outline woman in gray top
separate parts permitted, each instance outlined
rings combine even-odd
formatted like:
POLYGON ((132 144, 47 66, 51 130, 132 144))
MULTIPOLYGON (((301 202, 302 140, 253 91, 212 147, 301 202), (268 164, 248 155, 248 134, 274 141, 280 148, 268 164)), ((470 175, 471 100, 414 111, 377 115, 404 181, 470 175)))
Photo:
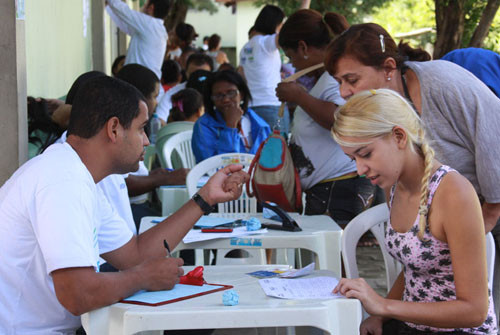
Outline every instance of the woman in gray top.
MULTIPOLYGON (((486 232, 491 231, 496 225, 500 216, 500 149, 499 140, 500 118, 500 100, 481 81, 468 71, 453 63, 439 60, 430 61, 430 55, 422 49, 414 49, 407 44, 400 42, 398 46, 385 29, 375 23, 353 25, 329 46, 325 60, 325 65, 330 74, 339 82, 341 95, 345 99, 362 90, 384 88, 392 89, 408 99, 425 124, 427 133, 438 158, 441 162, 456 169, 473 184, 482 202, 482 209, 486 232)), ((497 246, 497 259, 500 236, 495 231, 500 231, 499 226, 493 230, 497 246)), ((500 300, 497 296, 500 287, 494 287, 495 306, 500 300)), ((495 267, 495 278, 498 270, 498 263, 495 267)), ((499 279, 494 279, 494 283, 500 283, 499 279)))
POLYGON ((329 46, 325 61, 328 71, 339 82, 341 95, 345 99, 362 90, 384 88, 392 89, 404 96, 411 102, 427 127, 427 131, 438 156, 442 162, 458 170, 470 180, 483 200, 483 213, 487 232, 493 229, 500 215, 500 150, 498 133, 500 128, 500 100, 478 79, 468 71, 452 63, 438 60, 430 61, 430 55, 422 49, 414 49, 402 42, 397 45, 385 29, 375 23, 353 25, 329 46))

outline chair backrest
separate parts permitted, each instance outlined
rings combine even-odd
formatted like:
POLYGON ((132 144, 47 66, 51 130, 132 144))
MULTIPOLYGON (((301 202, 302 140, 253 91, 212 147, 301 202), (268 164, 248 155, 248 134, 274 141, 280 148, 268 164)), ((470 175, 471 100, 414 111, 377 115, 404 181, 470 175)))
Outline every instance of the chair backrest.
POLYGON ((493 290, 493 277, 494 273, 495 257, 495 244, 493 236, 491 232, 490 232, 486 234, 486 250, 487 262, 488 282, 488 286, 491 291, 493 290))
MULTIPOLYGON (((366 232, 370 230, 377 240, 381 250, 385 265, 388 292, 402 269, 402 265, 391 256, 387 251, 385 246, 384 237, 385 224, 389 219, 389 211, 387 204, 383 203, 373 207, 363 212, 350 221, 343 232, 341 243, 342 257, 347 278, 358 278, 359 274, 356 259, 356 250, 357 244, 361 236, 366 232)), ((488 287, 492 290, 493 277, 495 258, 495 246, 494 239, 491 233, 486 234, 486 248, 488 281, 488 287)))
POLYGON ((144 163, 146 167, 149 171, 151 171, 156 155, 155 145, 153 144, 151 144, 145 148, 144 159, 144 163))
POLYGON ((385 247, 384 236, 385 224, 389 218, 389 211, 387 204, 383 203, 368 209, 363 212, 350 221, 343 232, 341 243, 342 257, 347 278, 358 278, 359 274, 356 259, 356 248, 359 240, 364 233, 370 230, 377 240, 381 250, 385 265, 387 285, 389 291, 402 268, 401 264, 394 259, 387 251, 385 247))
POLYGON ((163 147, 163 155, 167 168, 172 169, 174 168, 172 162, 172 155, 174 151, 177 153, 182 163, 182 167, 187 168, 192 168, 195 164, 196 161, 191 146, 192 130, 188 130, 176 134, 169 138, 165 143, 163 147))
MULTIPOLYGON (((158 131, 155 145, 156 147, 156 153, 161 166, 161 167, 165 168, 167 167, 163 153, 163 148, 165 143, 174 135, 183 131, 192 130, 195 122, 181 121, 174 122, 168 123, 164 126, 158 131)), ((173 161, 174 168, 178 168, 180 167, 175 165, 181 160, 177 157, 177 162, 173 161)), ((177 156, 176 152, 173 157, 177 156)))
MULTIPOLYGON (((193 196, 197 191, 200 178, 205 175, 212 176, 217 170, 230 164, 240 164, 244 166, 244 170, 248 170, 249 166, 254 156, 253 154, 239 153, 228 153, 214 156, 206 159, 194 166, 188 174, 186 180, 186 184, 189 196, 193 196)), ((219 213, 257 213, 257 202, 255 197, 249 197, 245 185, 243 185, 243 192, 240 198, 234 201, 218 204, 219 213)))

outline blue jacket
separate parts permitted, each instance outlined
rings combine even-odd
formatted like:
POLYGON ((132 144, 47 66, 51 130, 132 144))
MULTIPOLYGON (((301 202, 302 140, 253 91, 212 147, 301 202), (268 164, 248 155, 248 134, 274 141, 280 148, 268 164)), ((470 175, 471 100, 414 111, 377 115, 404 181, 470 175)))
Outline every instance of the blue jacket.
POLYGON ((472 73, 494 92, 496 96, 500 98, 500 55, 490 50, 478 48, 467 48, 463 49, 457 49, 450 52, 441 58, 442 59, 452 62, 466 69, 472 73))
POLYGON ((192 141, 192 149, 197 161, 200 162, 205 159, 219 154, 236 152, 241 153, 248 153, 255 154, 263 141, 268 137, 271 132, 269 125, 259 116, 252 110, 249 107, 246 112, 250 119, 251 123, 251 132, 253 143, 251 149, 247 152, 244 143, 237 129, 227 127, 225 122, 220 112, 216 109, 216 119, 207 113, 198 119, 194 126, 192 141))

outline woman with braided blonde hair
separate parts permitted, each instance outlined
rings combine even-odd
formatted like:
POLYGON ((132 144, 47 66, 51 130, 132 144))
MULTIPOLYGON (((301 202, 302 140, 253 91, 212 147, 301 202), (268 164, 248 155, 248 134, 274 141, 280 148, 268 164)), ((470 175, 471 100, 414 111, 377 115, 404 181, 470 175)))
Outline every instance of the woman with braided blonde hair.
POLYGON ((339 292, 350 298, 358 298, 371 316, 361 323, 360 334, 497 334, 497 329, 492 300, 488 290, 485 247, 484 226, 479 200, 472 185, 455 170, 438 162, 434 157, 434 152, 426 139, 422 122, 410 103, 393 90, 382 89, 358 92, 336 111, 332 134, 348 157, 356 161, 358 174, 363 175, 385 190, 391 217, 387 225, 385 244, 390 254, 405 266, 385 299, 380 296, 362 279, 342 279, 334 290, 334 294, 339 292))

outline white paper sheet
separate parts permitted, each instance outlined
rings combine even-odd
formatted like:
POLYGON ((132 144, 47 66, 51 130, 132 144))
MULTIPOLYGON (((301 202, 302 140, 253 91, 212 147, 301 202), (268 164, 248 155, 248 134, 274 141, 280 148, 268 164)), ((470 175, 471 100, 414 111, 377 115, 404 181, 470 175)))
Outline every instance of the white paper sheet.
POLYGON ((344 297, 339 294, 333 294, 332 291, 338 283, 338 279, 333 277, 319 276, 321 277, 316 277, 300 279, 268 278, 259 280, 259 283, 267 296, 286 299, 296 299, 300 300, 305 299, 330 299, 344 297))
POLYGON ((228 238, 244 236, 250 235, 267 233, 267 229, 262 229, 254 231, 247 231, 245 227, 238 227, 233 229, 233 232, 229 233, 203 233, 198 229, 193 229, 189 231, 187 235, 183 239, 183 243, 190 243, 220 238, 228 238))
POLYGON ((300 269, 293 269, 279 274, 279 277, 284 278, 296 278, 304 276, 311 274, 314 270, 315 266, 315 262, 312 262, 312 263, 300 269))

